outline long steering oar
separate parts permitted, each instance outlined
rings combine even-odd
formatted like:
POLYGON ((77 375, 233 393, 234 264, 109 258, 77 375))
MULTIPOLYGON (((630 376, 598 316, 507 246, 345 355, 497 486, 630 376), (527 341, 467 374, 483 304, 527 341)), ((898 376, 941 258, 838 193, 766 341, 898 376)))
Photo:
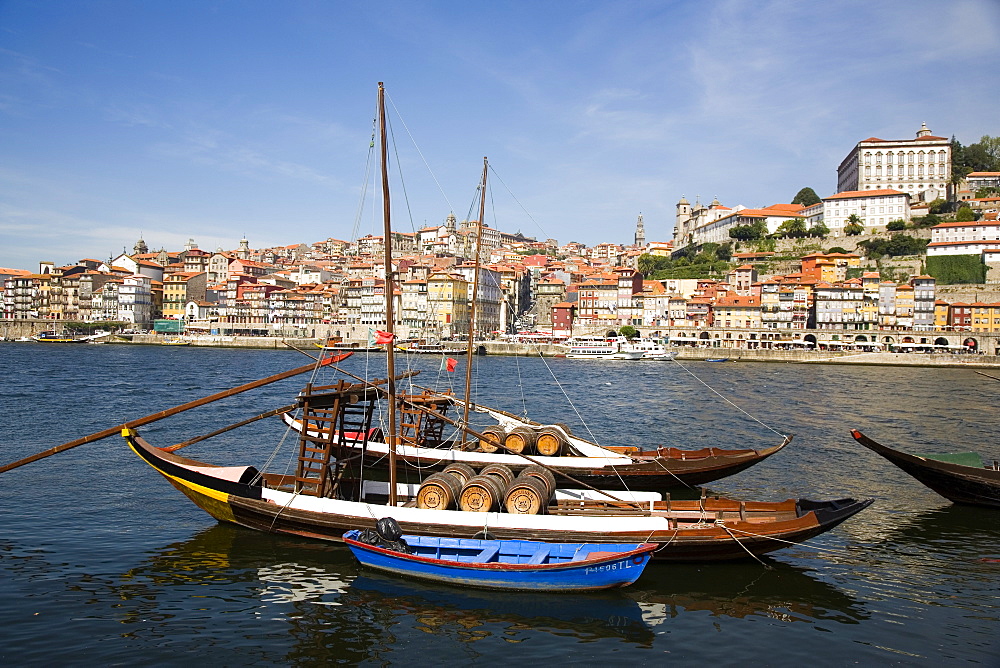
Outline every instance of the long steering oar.
POLYGON ((236 387, 128 422, 74 440, 0 467, 0 474, 5 472, 64 451, 89 443, 119 434, 123 428, 136 428, 174 415, 182 412, 298 375, 309 372, 320 366, 327 366, 345 359, 353 353, 346 353, 325 359, 236 387))

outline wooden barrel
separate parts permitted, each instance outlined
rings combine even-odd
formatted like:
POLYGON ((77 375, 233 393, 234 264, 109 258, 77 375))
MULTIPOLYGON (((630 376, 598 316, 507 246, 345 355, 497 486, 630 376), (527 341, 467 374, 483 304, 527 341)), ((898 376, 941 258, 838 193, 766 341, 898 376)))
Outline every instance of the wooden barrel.
POLYGON ((556 479, 553 473, 549 470, 541 466, 533 465, 525 468, 519 473, 518 478, 527 477, 534 477, 540 479, 545 483, 549 498, 553 494, 556 488, 556 479))
POLYGON ((551 497, 547 484, 543 479, 533 476, 519 476, 510 486, 505 495, 504 506, 508 513, 517 514, 528 514, 533 515, 544 513, 551 497))
POLYGON ((508 487, 515 478, 514 474, 510 468, 501 464, 490 464, 480 470, 480 475, 489 475, 501 478, 504 491, 508 487))
POLYGON ((454 507, 462 490, 462 485, 454 475, 441 473, 437 473, 428 477, 419 487, 416 500, 418 508, 445 510, 454 507))
POLYGON ((470 479, 462 488, 458 498, 458 505, 460 510, 472 512, 488 512, 498 509, 503 498, 502 480, 497 476, 493 475, 477 475, 470 479))
POLYGON ((491 453, 495 452, 499 449, 497 444, 504 444, 505 436, 505 432, 503 428, 499 426, 489 426, 480 431, 485 438, 479 439, 479 450, 483 452, 491 453))
POLYGON ((529 427, 521 426, 512 429, 506 436, 504 440, 504 445, 510 452, 517 453, 531 454, 534 448, 536 439, 536 434, 534 430, 529 427))
POLYGON ((457 462, 450 464, 443 469, 442 473, 448 474, 455 477, 459 482, 460 486, 465 484, 468 480, 476 475, 476 471, 470 466, 463 463, 457 462))
POLYGON ((538 431, 535 446, 538 454, 546 456, 560 456, 563 452, 566 446, 566 438, 558 427, 545 427, 538 431))

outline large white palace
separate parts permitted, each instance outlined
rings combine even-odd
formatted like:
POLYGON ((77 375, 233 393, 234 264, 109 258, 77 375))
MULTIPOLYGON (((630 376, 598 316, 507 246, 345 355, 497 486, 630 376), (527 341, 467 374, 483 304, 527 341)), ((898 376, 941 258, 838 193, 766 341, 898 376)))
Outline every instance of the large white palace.
POLYGON ((951 145, 949 139, 933 135, 923 123, 913 140, 885 140, 873 137, 860 141, 838 167, 838 181, 837 192, 873 190, 896 190, 909 194, 912 200, 929 202, 940 197, 947 198, 951 173, 951 145))

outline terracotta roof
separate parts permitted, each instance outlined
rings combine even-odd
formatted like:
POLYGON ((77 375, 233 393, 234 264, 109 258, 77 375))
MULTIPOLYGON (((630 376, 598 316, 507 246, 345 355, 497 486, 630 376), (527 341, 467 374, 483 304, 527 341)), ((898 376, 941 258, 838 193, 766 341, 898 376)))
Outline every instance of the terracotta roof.
POLYGON ((716 307, 732 306, 735 307, 755 307, 760 305, 760 298, 755 295, 744 296, 736 295, 727 295, 716 300, 716 307))
POLYGON ((845 191, 823 198, 824 200, 866 197, 893 195, 904 195, 907 193, 892 189, 881 189, 877 190, 851 191, 845 191))

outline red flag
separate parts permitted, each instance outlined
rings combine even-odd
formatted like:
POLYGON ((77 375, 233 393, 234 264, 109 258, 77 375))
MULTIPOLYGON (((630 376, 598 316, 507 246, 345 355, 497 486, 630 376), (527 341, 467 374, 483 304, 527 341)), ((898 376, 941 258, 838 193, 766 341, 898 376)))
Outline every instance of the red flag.
POLYGON ((443 365, 445 369, 449 372, 454 372, 458 361, 450 357, 445 360, 443 365))
POLYGON ((379 330, 375 330, 375 344, 386 344, 390 343, 394 340, 395 336, 393 333, 386 332, 379 330))

